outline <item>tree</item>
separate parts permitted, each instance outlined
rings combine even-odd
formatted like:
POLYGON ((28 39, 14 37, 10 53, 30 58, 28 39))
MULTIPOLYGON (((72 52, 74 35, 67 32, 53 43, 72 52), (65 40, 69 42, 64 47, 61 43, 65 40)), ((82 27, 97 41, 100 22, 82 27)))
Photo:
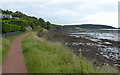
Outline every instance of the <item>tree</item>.
POLYGON ((1 8, 0 12, 2 10, 2 14, 9 14, 7 15, 13 14, 13 12, 8 10, 3 10, 1 8))
POLYGON ((15 30, 16 30, 17 27, 14 25, 20 26, 21 29, 19 30, 25 31, 25 27, 30 26, 31 26, 33 30, 36 30, 36 27, 38 27, 38 29, 45 28, 45 29, 49 29, 60 28, 60 26, 53 24, 48 21, 47 22, 43 19, 41 18, 37 19, 39 18, 32 16, 26 16, 28 15, 21 13, 23 12, 18 11, 14 12, 7 10, 2 10, 1 8, 1 10, 4 14, 8 14, 13 16, 14 17, 18 17, 21 19, 9 18, 2 18, 3 22, 4 20, 5 26, 8 26, 8 28, 6 31, 5 29, 6 33, 8 29, 9 32, 15 30), (11 30, 9 30, 9 25, 12 27, 14 28, 11 30))

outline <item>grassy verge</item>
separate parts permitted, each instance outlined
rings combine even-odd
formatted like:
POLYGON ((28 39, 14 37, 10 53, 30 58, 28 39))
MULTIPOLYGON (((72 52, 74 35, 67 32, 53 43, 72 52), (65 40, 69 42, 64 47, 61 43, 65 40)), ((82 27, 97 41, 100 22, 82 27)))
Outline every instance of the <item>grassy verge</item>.
POLYGON ((0 66, 2 63, 2 38, 0 36, 0 66))
POLYGON ((12 43, 14 39, 15 39, 25 33, 22 33, 11 37, 6 38, 2 38, 2 39, 1 43, 2 42, 1 46, 2 44, 2 49, 0 53, 1 55, 2 53, 2 55, 1 59, 2 57, 1 61, 4 62, 5 57, 6 57, 12 43))
MULTIPOLYGON (((36 37, 35 33, 32 33, 26 37, 23 41, 23 51, 25 58, 25 60, 27 67, 29 73, 100 73, 105 71, 103 71, 94 69, 91 63, 88 61, 82 58, 76 58, 73 53, 69 50, 70 49, 65 47, 60 43, 55 43, 47 41, 43 38, 40 38, 36 37)), ((110 72, 109 70, 108 72, 110 72)))

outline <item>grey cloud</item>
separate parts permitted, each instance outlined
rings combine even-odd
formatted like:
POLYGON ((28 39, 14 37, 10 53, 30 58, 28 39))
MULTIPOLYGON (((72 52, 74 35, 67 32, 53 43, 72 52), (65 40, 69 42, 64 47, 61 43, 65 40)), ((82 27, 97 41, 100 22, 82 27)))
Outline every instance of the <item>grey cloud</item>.
MULTIPOLYGON (((117 12, 117 6, 116 4, 111 2, 109 2, 111 3, 107 2, 103 3, 105 2, 100 3, 99 1, 93 2, 86 2, 82 1, 82 2, 73 1, 71 2, 62 2, 58 3, 50 2, 26 2, 28 3, 24 2, 14 2, 2 3, 2 7, 1 5, 0 7, 4 9, 8 9, 14 11, 21 11, 28 14, 29 15, 35 16, 37 17, 41 17, 53 23, 60 24, 65 24, 82 23, 87 23, 91 21, 93 23, 97 23, 97 21, 93 19, 89 20, 91 19, 87 16, 93 15, 93 16, 97 13, 98 15, 102 13, 113 13, 117 12)), ((106 18, 107 17, 105 16, 101 18, 105 18, 104 17, 106 18)), ((110 17, 107 16, 109 19, 110 17)), ((113 22, 115 22, 114 19, 113 22)), ((100 18, 99 16, 98 19, 100 18)))

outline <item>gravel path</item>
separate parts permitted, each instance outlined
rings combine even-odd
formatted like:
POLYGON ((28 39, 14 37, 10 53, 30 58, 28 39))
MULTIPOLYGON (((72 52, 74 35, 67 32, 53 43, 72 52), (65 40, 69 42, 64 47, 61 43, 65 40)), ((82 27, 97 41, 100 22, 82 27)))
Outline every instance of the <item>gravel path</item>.
POLYGON ((2 72, 5 73, 27 73, 26 65, 25 64, 24 59, 24 55, 22 53, 22 39, 26 37, 30 32, 26 33, 14 40, 12 44, 9 52, 6 58, 2 68, 2 72))

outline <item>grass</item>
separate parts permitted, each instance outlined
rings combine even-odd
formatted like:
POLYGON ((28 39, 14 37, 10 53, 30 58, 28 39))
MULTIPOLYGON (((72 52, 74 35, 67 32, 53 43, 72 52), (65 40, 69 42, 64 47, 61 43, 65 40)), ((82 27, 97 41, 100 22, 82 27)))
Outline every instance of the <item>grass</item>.
MULTIPOLYGON (((104 71, 100 70, 94 69, 92 64, 88 61, 82 58, 82 54, 79 59, 69 50, 70 49, 64 46, 60 43, 55 43, 48 41, 47 41, 43 38, 38 38, 35 33, 31 33, 31 34, 27 36, 27 37, 23 39, 23 52, 25 59, 25 60, 27 67, 29 73, 104 73, 104 71)), ((110 72, 112 71, 108 71, 108 73, 110 72)), ((114 72, 113 70, 112 72, 114 72)))
POLYGON ((2 38, 0 36, 0 66, 2 63, 2 38))
POLYGON ((2 58, 1 60, 3 63, 5 59, 7 55, 7 54, 9 51, 11 45, 13 41, 14 40, 18 37, 22 35, 23 34, 25 33, 22 33, 20 34, 6 38, 2 38, 1 42, 2 42, 1 46, 2 44, 2 49, 0 51, 1 51, 0 54, 2 55, 1 59, 2 58))
POLYGON ((75 27, 75 29, 80 29, 80 27, 75 27))

